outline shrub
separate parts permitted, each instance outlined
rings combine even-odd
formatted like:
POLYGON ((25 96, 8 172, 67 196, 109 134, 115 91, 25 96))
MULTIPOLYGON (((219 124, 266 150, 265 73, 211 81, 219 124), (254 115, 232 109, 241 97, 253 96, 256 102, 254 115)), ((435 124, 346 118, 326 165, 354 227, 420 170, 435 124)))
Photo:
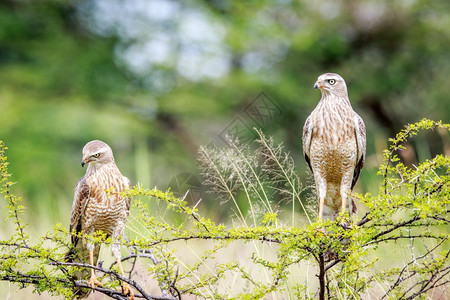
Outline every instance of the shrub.
MULTIPOLYGON (((27 225, 22 222, 24 210, 21 199, 13 194, 4 143, 0 141, 0 154, 1 190, 9 211, 8 221, 16 228, 13 236, 0 242, 0 280, 12 282, 20 287, 33 286, 37 294, 44 291, 71 299, 73 287, 88 287, 87 281, 75 281, 72 275, 82 267, 95 268, 98 274, 103 274, 103 287, 95 287, 96 291, 117 299, 126 299, 118 287, 121 280, 128 282, 136 291, 136 298, 151 299, 181 299, 181 295, 192 295, 212 299, 255 299, 281 296, 286 298, 357 299, 369 297, 373 299, 408 299, 423 298, 449 283, 449 241, 450 157, 438 155, 411 168, 406 167, 397 156, 406 141, 420 131, 438 128, 449 130, 450 125, 425 119, 417 123, 409 125, 390 141, 390 146, 383 154, 383 162, 378 173, 383 179, 378 194, 354 195, 369 211, 359 220, 348 220, 348 215, 342 214, 336 222, 315 220, 313 204, 301 198, 303 190, 292 159, 280 146, 260 133, 256 145, 242 145, 230 139, 228 148, 201 148, 199 154, 200 165, 209 191, 219 199, 234 202, 236 217, 232 225, 217 224, 212 220, 200 215, 196 207, 190 207, 183 197, 177 198, 172 193, 136 186, 125 193, 135 199, 128 227, 132 239, 121 242, 130 248, 130 254, 123 258, 133 270, 137 265, 145 267, 144 275, 151 279, 141 280, 139 276, 121 277, 114 263, 109 267, 65 262, 64 255, 70 247, 69 240, 70 232, 60 224, 35 242, 30 238, 27 225), (282 218, 276 208, 279 200, 292 201, 292 220, 282 218), (295 226, 296 202, 309 223, 301 226, 295 226), (243 209, 236 199, 238 194, 244 195, 248 202, 248 210, 243 209), (160 291, 150 295, 148 285, 149 280, 157 283, 160 291), (339 225, 341 221, 350 221, 352 227, 345 229, 339 225), (231 251, 239 253, 241 257, 226 254, 231 251)), ((100 234, 89 237, 100 243, 111 244, 111 240, 100 234)))

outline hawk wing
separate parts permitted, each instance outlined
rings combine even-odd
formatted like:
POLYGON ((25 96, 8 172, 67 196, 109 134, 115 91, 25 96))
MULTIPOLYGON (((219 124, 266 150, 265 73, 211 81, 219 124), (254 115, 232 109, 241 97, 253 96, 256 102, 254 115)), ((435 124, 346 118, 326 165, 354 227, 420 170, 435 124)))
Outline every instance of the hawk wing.
POLYGON ((311 120, 311 116, 309 116, 306 120, 303 129, 302 142, 305 159, 308 165, 312 172, 312 168, 310 162, 310 149, 312 133, 313 129, 313 125, 311 120))
MULTIPOLYGON (((75 234, 81 232, 82 218, 89 200, 90 191, 87 183, 84 176, 79 179, 76 185, 74 192, 74 198, 71 215, 70 226, 70 232, 75 231, 75 234)), ((78 241, 78 237, 72 234, 71 241, 75 247, 78 241)))
POLYGON ((363 167, 366 151, 366 130, 365 125, 363 120, 359 115, 355 113, 354 121, 355 123, 355 134, 357 146, 357 162, 356 164, 352 181, 351 189, 353 189, 359 177, 360 172, 363 167))

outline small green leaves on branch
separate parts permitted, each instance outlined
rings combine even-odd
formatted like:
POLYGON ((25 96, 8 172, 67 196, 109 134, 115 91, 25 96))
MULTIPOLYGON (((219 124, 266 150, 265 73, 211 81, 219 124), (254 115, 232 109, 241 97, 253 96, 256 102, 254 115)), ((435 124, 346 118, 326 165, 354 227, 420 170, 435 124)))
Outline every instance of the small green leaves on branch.
MULTIPOLYGON (((23 224, 24 209, 19 198, 14 196, 5 153, 6 147, 0 142, 1 193, 9 210, 9 216, 14 232, 10 238, 0 241, 0 280, 12 282, 19 287, 33 286, 37 293, 48 292, 71 300, 73 287, 89 288, 86 281, 73 279, 75 273, 92 267, 99 275, 104 287, 95 287, 95 291, 116 299, 127 299, 120 289, 121 282, 127 282, 136 292, 137 299, 179 299, 186 294, 205 299, 256 299, 268 297, 312 298, 323 295, 331 299, 356 299, 369 296, 374 299, 423 299, 431 292, 437 294, 450 283, 449 249, 450 197, 450 158, 439 154, 412 167, 403 164, 397 152, 403 149, 403 144, 422 131, 436 129, 450 131, 450 125, 425 119, 417 123, 409 125, 390 141, 389 147, 383 154, 383 162, 379 170, 381 184, 378 194, 352 195, 368 210, 361 219, 349 219, 348 214, 342 214, 337 221, 314 221, 310 201, 302 198, 306 189, 301 184, 292 158, 278 145, 258 131, 259 140, 249 146, 232 140, 224 149, 206 147, 200 148, 199 159, 205 184, 216 201, 228 201, 234 205, 235 219, 233 224, 218 224, 189 205, 184 197, 178 198, 171 193, 136 186, 124 193, 133 198, 133 205, 127 228, 128 239, 121 241, 131 252, 121 260, 130 269, 128 277, 120 276, 114 263, 109 267, 66 262, 64 255, 70 248, 70 233, 62 225, 57 225, 36 243, 29 239, 29 228, 23 224), (285 218, 279 202, 292 202, 292 215, 303 220, 285 218), (150 290, 149 286, 158 286, 157 291, 150 290)), ((79 235, 84 239, 110 246, 113 242, 100 232, 90 236, 79 235)))

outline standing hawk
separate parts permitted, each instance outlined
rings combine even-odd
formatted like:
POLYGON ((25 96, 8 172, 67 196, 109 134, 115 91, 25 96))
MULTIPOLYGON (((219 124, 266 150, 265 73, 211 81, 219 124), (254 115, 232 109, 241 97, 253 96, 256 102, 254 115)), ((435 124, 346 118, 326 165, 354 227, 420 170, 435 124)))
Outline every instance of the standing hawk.
MULTIPOLYGON (((104 142, 95 139, 86 144, 83 149, 82 166, 89 164, 85 175, 79 180, 75 188, 74 200, 71 214, 70 229, 73 233, 71 241, 77 253, 68 253, 69 261, 74 261, 96 265, 97 263, 100 245, 96 245, 84 237, 80 242, 79 234, 86 235, 91 235, 100 230, 113 239, 112 252, 117 261, 120 273, 124 275, 121 261, 120 244, 119 239, 123 236, 125 224, 130 209, 130 199, 121 195, 130 185, 129 179, 122 175, 115 162, 111 148, 104 142)), ((101 286, 100 282, 96 279, 95 270, 91 268, 89 284, 93 289, 95 285, 101 286)), ((134 295, 128 283, 123 283, 123 290, 125 295, 129 295, 130 299, 134 299, 134 295)), ((87 296, 91 290, 83 289, 77 289, 75 293, 76 297, 81 298, 87 296)), ((76 279, 85 279, 87 271, 76 274, 76 279)))
POLYGON ((348 197, 356 182, 363 166, 366 148, 365 124, 361 117, 353 110, 349 100, 345 81, 340 75, 332 73, 325 73, 319 77, 313 88, 320 88, 322 96, 317 106, 306 120, 303 130, 302 142, 305 159, 313 173, 319 198, 319 210, 318 215, 319 219, 325 218, 335 220, 340 211, 349 210, 350 215, 356 211, 356 207, 353 201, 347 201, 348 197))

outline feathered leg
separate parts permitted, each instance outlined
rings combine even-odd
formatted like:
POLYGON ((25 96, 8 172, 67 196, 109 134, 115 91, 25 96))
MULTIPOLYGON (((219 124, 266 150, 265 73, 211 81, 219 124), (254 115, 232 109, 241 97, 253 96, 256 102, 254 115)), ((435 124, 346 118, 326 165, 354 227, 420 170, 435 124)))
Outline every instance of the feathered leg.
MULTIPOLYGON (((350 203, 348 198, 349 198, 351 191, 351 186, 350 186, 352 178, 353 173, 349 173, 344 175, 341 183, 340 191, 341 201, 342 201, 341 206, 341 211, 344 212, 348 210, 350 219, 352 217, 353 209, 353 204, 354 204, 352 199, 350 199, 350 203)), ((351 227, 350 224, 343 222, 342 225, 345 229, 349 229, 351 227)))
POLYGON ((344 212, 346 211, 347 203, 347 194, 345 190, 343 191, 341 191, 341 197, 342 201, 341 206, 341 211, 344 212))
POLYGON ((318 216, 319 220, 322 220, 324 215, 324 209, 326 194, 327 190, 327 186, 325 181, 318 178, 316 178, 316 182, 320 182, 317 185, 317 190, 319 199, 318 216))

